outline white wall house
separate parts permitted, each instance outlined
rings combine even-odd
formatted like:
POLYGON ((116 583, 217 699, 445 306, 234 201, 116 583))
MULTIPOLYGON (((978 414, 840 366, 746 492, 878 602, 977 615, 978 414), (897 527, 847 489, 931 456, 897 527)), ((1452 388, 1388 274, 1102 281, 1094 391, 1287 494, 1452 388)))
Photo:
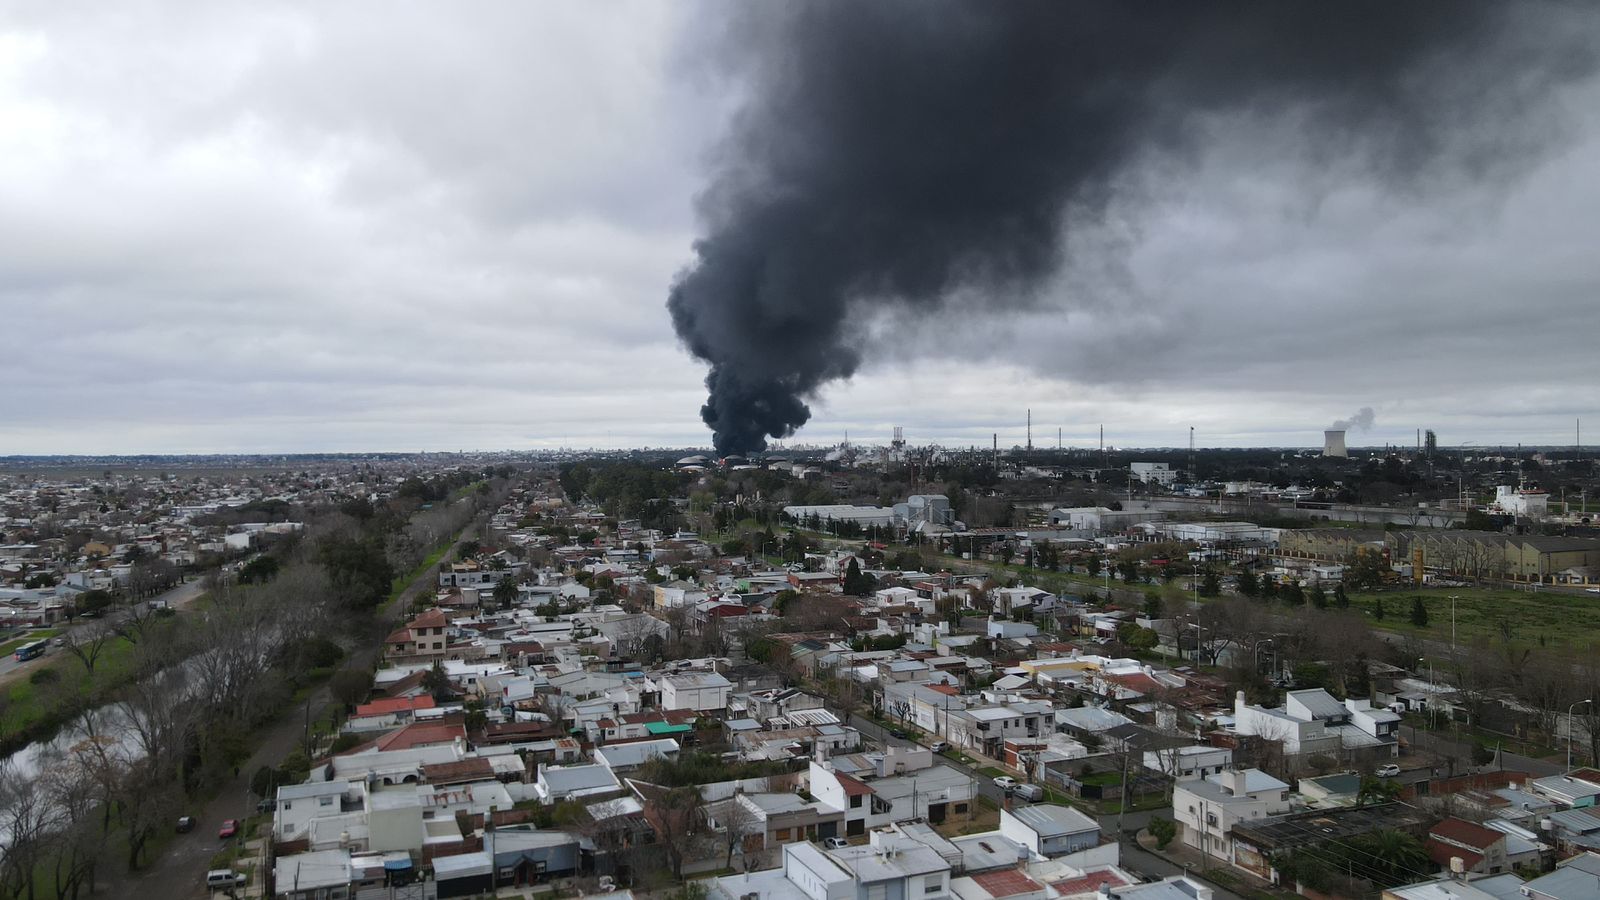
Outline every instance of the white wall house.
POLYGON ((1241 770, 1230 770, 1175 784, 1173 791, 1173 819, 1182 826, 1182 838, 1185 844, 1215 857, 1232 861, 1232 841, 1228 834, 1236 823, 1290 812, 1289 786, 1256 768, 1241 770))
POLYGON ((702 673, 697 672, 665 676, 659 680, 662 708, 669 710, 694 710, 703 712, 726 709, 733 684, 716 672, 702 673))

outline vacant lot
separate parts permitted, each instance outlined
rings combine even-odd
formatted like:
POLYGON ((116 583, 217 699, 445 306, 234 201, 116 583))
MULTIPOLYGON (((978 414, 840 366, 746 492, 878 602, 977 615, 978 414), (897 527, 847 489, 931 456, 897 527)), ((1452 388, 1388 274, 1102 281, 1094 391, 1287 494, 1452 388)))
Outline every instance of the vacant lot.
POLYGON ((1498 642, 1507 637, 1518 643, 1586 649, 1600 641, 1600 595, 1542 590, 1533 592, 1511 589, 1456 588, 1400 589, 1381 593, 1351 594, 1352 606, 1368 612, 1368 621, 1376 627, 1441 640, 1450 640, 1452 596, 1456 597, 1455 614, 1457 640, 1464 644, 1482 636, 1498 642), (1426 628, 1415 628, 1409 621, 1414 597, 1421 596, 1429 616, 1426 628), (1386 615, 1381 621, 1370 615, 1375 602, 1382 599, 1386 615))

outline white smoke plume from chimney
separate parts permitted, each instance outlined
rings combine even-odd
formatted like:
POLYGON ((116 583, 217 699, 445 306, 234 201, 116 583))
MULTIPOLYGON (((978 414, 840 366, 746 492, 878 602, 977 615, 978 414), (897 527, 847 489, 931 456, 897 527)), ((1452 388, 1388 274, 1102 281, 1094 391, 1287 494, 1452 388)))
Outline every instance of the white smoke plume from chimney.
POLYGON ((1328 430, 1364 432, 1370 430, 1375 423, 1375 411, 1370 407, 1363 407, 1349 419, 1336 420, 1328 430))

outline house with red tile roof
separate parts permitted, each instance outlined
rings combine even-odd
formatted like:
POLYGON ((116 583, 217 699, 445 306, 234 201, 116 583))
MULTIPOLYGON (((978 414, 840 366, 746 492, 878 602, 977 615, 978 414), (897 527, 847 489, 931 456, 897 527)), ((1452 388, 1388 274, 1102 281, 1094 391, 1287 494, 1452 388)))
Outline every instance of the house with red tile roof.
POLYGON ((426 611, 418 615, 387 637, 385 641, 385 659, 391 661, 430 662, 446 658, 448 650, 448 639, 446 635, 449 625, 448 619, 443 611, 436 608, 426 611))
POLYGON ((1430 829, 1424 845, 1431 860, 1446 871, 1451 871, 1451 858, 1461 858, 1465 872, 1477 874, 1497 874, 1510 870, 1506 849, 1506 833, 1454 817, 1445 819, 1430 829))

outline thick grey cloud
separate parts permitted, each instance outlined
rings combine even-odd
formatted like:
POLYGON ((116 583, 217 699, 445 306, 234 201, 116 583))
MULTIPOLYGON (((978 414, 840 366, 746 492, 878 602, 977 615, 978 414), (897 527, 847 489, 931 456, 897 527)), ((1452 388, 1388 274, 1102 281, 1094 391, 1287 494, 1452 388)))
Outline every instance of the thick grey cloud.
MULTIPOLYGON (((4 334, 0 453, 454 448, 704 443, 702 369, 679 348, 660 300, 696 234, 692 206, 729 102, 724 85, 692 78, 694 35, 716 23, 717 8, 657 3, 476 4, 471 12, 421 4, 197 4, 148 2, 107 5, 11 4, 0 15, 0 332, 4 334)), ((853 323, 874 337, 860 373, 823 393, 800 440, 869 439, 900 423, 917 439, 1020 442, 1023 410, 1032 405, 1039 444, 1060 424, 1081 443, 1104 421, 1117 444, 1181 444, 1194 424, 1205 443, 1311 443, 1328 421, 1369 405, 1378 413, 1369 441, 1409 440, 1414 427, 1437 427, 1443 441, 1567 441, 1575 415, 1599 421, 1600 270, 1592 250, 1600 194, 1600 93, 1583 84, 1557 100, 1553 150, 1519 177, 1399 196, 1326 166, 1320 177, 1272 152, 1272 129, 1224 130, 1197 159, 1151 160, 1127 194, 1043 304, 1013 316, 966 315, 853 323)))

